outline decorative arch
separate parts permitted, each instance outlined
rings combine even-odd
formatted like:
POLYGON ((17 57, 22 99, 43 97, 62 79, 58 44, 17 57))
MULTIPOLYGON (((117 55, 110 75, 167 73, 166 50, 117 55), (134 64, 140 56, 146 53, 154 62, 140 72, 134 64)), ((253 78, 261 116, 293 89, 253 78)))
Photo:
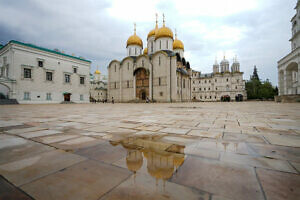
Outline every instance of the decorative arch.
POLYGON ((0 82, 0 99, 8 99, 9 97, 10 91, 11 93, 11 88, 9 86, 2 82, 0 82))
POLYGON ((140 99, 141 100, 146 100, 147 97, 149 97, 149 70, 146 69, 142 67, 140 67, 134 70, 134 75, 136 79, 136 98, 140 99))
POLYGON ((297 94, 297 86, 294 85, 298 78, 298 64, 296 62, 292 62, 288 64, 286 68, 286 86, 287 90, 286 93, 289 94, 297 94))

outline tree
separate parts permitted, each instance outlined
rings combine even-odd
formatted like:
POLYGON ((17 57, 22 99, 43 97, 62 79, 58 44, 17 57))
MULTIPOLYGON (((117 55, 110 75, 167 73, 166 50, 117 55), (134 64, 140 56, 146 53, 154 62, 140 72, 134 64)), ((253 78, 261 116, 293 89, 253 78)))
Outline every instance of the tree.
POLYGON ((246 82, 246 86, 247 94, 248 99, 273 99, 275 95, 279 94, 278 93, 278 87, 274 88, 268 78, 266 81, 261 82, 258 75, 256 66, 254 66, 253 76, 250 76, 250 80, 246 82))
POLYGON ((256 66, 254 66, 254 69, 253 74, 251 78, 252 79, 260 80, 259 79, 259 78, 256 66))

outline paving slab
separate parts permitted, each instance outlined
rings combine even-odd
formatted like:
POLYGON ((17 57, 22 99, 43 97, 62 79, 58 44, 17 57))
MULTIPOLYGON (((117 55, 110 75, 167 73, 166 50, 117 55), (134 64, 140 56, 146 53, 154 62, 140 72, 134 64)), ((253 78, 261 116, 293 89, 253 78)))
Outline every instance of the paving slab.
POLYGON ((43 176, 47 175, 82 161, 86 158, 76 155, 72 154, 59 150, 54 151, 45 152, 28 158, 27 158, 0 165, 0 173, 7 179, 15 185, 19 186, 25 184, 43 176))
POLYGON ((33 198, 32 198, 21 190, 10 183, 1 176, 0 177, 0 200, 33 200, 33 198))
POLYGON ((217 161, 199 158, 189 156, 179 170, 177 174, 171 180, 172 182, 183 185, 196 188, 203 191, 218 195, 223 196, 230 199, 237 200, 243 199, 247 200, 260 199, 264 200, 263 194, 261 190, 255 174, 254 169, 250 167, 224 163, 217 161))
POLYGON ((265 142, 262 136, 254 135, 243 134, 231 133, 225 131, 224 133, 223 140, 228 141, 237 141, 241 142, 258 143, 265 143, 265 142))
POLYGON ((165 128, 159 131, 165 133, 182 134, 183 135, 188 133, 190 130, 190 129, 175 128, 165 128))
POLYGON ((300 195, 300 176, 298 175, 294 175, 289 173, 285 173, 271 170, 259 169, 257 169, 257 173, 267 199, 278 200, 294 200, 299 199, 300 195))
POLYGON ((191 130, 188 134, 188 135, 197 136, 208 138, 213 138, 218 139, 222 137, 222 132, 220 131, 211 131, 195 130, 191 130))
POLYGON ((42 178, 21 187, 21 189, 29 194, 36 199, 51 200, 68 200, 66 199, 79 200, 85 199, 92 200, 97 200, 106 193, 108 192, 128 178, 131 173, 124 169, 117 167, 100 163, 95 161, 87 160, 66 169, 42 178))
POLYGON ((63 141, 71 139, 78 137, 81 137, 78 135, 54 135, 52 136, 39 137, 32 139, 34 140, 42 143, 49 144, 63 141))
POLYGON ((26 138, 31 138, 43 136, 58 134, 62 133, 61 131, 55 130, 39 130, 41 131, 28 132, 20 134, 19 135, 26 138))
POLYGON ((37 131, 44 130, 47 128, 41 127, 31 127, 29 128, 13 129, 5 131, 5 133, 14 134, 18 135, 23 133, 37 131))
POLYGON ((255 157, 247 155, 244 155, 234 154, 226 152, 221 154, 221 161, 227 162, 230 163, 234 163, 238 164, 247 165, 254 167, 258 167, 276 170, 279 171, 295 173, 297 173, 297 172, 287 161, 274 159, 265 157, 255 157))
POLYGON ((300 136, 285 135, 269 134, 264 137, 272 144, 274 144, 283 146, 298 147, 299 149, 300 145, 300 136))
POLYGON ((179 200, 186 199, 193 200, 193 199, 197 200, 201 199, 205 200, 209 200, 210 194, 206 192, 197 190, 173 183, 166 181, 162 181, 156 182, 156 180, 150 177, 143 174, 141 174, 138 176, 132 175, 131 177, 122 183, 117 187, 113 190, 100 199, 103 200, 117 200, 121 199, 126 200, 136 199, 143 200, 153 200, 151 199, 166 200, 170 199, 179 200))

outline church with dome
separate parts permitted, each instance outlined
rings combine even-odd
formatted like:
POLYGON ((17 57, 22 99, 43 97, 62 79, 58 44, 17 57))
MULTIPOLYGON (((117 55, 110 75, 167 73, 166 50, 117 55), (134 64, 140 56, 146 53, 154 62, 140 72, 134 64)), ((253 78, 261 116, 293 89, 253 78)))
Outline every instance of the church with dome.
POLYGON ((142 39, 137 35, 135 26, 133 35, 128 38, 126 45, 127 56, 121 60, 112 60, 108 66, 108 99, 110 102, 113 98, 115 102, 128 102, 143 101, 147 100, 155 102, 179 102, 190 101, 192 97, 192 84, 191 80, 192 72, 189 62, 186 61, 184 57, 184 43, 177 38, 177 34, 175 32, 175 39, 172 30, 165 25, 165 20, 163 16, 163 25, 159 28, 157 17, 154 29, 149 32, 147 38, 147 44, 144 46, 142 39))

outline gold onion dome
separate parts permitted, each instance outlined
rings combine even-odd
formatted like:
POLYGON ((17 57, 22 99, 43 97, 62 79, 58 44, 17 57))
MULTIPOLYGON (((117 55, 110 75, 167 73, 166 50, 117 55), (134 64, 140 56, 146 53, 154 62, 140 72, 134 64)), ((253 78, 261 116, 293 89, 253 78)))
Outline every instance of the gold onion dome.
POLYGON ((95 74, 101 74, 101 72, 97 69, 95 72, 95 74))
POLYGON ((184 50, 184 46, 182 41, 177 39, 177 32, 175 29, 175 39, 173 43, 173 49, 180 49, 184 50))
POLYGON ((130 45, 137 45, 143 48, 143 44, 142 39, 138 36, 136 34, 136 28, 134 24, 134 34, 128 38, 126 47, 128 47, 130 45))
POLYGON ((173 33, 170 28, 166 27, 165 25, 164 14, 163 17, 163 27, 162 27, 158 29, 156 34, 155 35, 155 40, 162 37, 169 37, 173 39, 173 33))
POLYGON ((148 53, 148 49, 146 47, 143 52, 144 55, 147 55, 148 53))
POLYGON ((181 40, 175 39, 173 43, 173 49, 180 49, 184 50, 184 46, 181 40))

